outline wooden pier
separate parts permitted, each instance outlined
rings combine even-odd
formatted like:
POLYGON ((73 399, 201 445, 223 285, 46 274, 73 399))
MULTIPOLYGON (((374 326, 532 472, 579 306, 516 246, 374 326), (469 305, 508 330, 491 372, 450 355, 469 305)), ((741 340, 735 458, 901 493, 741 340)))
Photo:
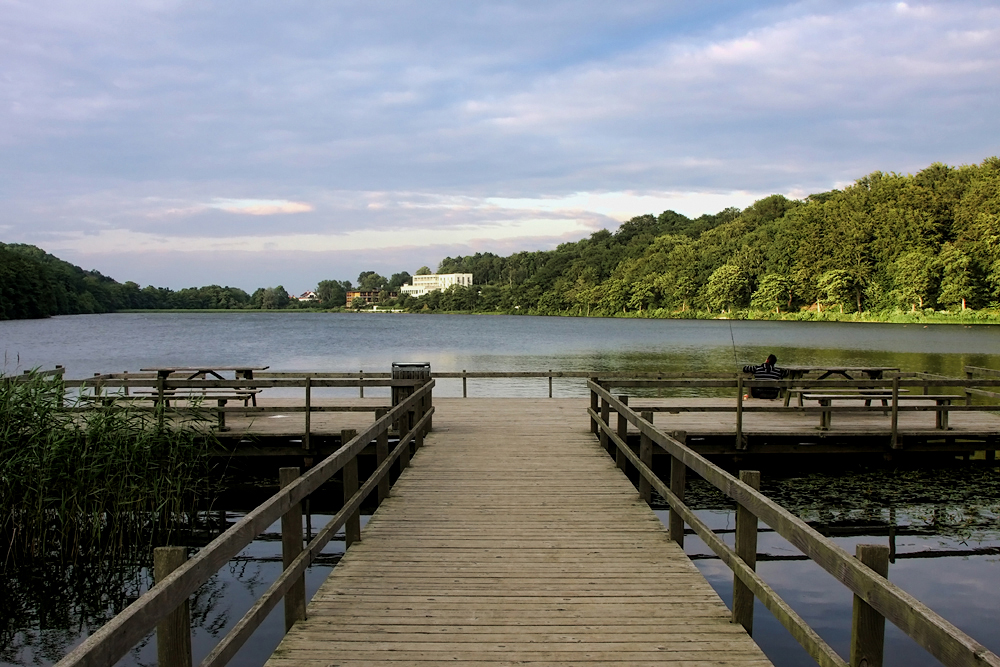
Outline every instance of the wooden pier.
POLYGON ((740 625, 731 623, 729 611, 604 450, 590 432, 582 401, 454 399, 436 409, 434 430, 367 525, 360 542, 353 544, 309 605, 305 621, 297 622, 267 664, 271 667, 298 665, 471 664, 691 665, 766 665, 770 663, 740 625))
MULTIPOLYGON (((781 384, 785 391, 820 389, 838 403, 807 407, 746 404, 743 378, 701 378, 697 386, 714 390, 738 389, 735 405, 683 404, 674 399, 631 398, 620 389, 689 386, 692 379, 586 379, 590 399, 441 399, 433 397, 435 382, 427 365, 401 364, 391 378, 352 380, 362 394, 357 405, 313 403, 312 387, 352 387, 344 378, 246 378, 227 381, 157 378, 155 418, 165 423, 165 395, 207 390, 305 387, 305 405, 217 406, 240 441, 253 435, 254 427, 235 422, 244 411, 254 420, 282 415, 279 437, 298 436, 282 453, 300 455, 309 469, 281 468, 281 489, 185 562, 182 547, 169 565, 157 566, 158 583, 59 662, 58 667, 111 667, 156 627, 158 645, 177 654, 160 667, 190 666, 189 636, 188 598, 269 526, 281 519, 284 568, 278 577, 200 663, 201 667, 225 666, 277 605, 284 602, 286 635, 268 665, 483 664, 768 665, 768 661, 750 637, 757 599, 822 667, 881 666, 885 620, 890 622, 948 667, 1000 667, 1000 658, 886 578, 889 547, 860 544, 854 557, 759 491, 759 472, 745 470, 735 477, 688 444, 692 431, 672 428, 678 418, 736 422, 722 434, 741 455, 753 451, 754 414, 803 422, 788 428, 795 434, 829 435, 859 419, 889 420, 889 439, 877 446, 906 451, 909 428, 946 442, 971 423, 963 447, 995 447, 994 404, 974 403, 974 397, 999 398, 1000 373, 984 379, 892 377, 889 389, 866 381, 781 384), (854 594, 850 662, 835 652, 756 572, 758 522, 763 522, 854 594), (735 546, 730 546, 684 503, 687 475, 697 475, 737 503, 735 546), (682 550, 686 526, 733 571, 733 609, 729 611, 682 550), (340 477, 344 504, 324 527, 303 537, 302 504, 336 475, 340 477), (349 550, 307 607, 304 571, 343 528, 349 550), (649 509, 653 490, 670 506, 668 530, 649 509), (362 402, 365 386, 391 387, 391 403, 362 402), (379 507, 362 532, 359 510, 371 498, 379 507), (869 389, 891 397, 891 406, 863 404, 869 389), (925 402, 906 404, 901 392, 924 390, 925 402), (665 457, 666 480, 653 467, 654 451, 665 457), (927 391, 933 384, 951 391, 943 403, 927 391), (360 475, 359 457, 370 452, 375 462, 360 475), (336 435, 336 427, 361 416, 355 427, 336 435), (336 447, 327 455, 322 439, 337 437, 336 447), (639 479, 635 489, 623 471, 639 479)), ((121 399, 94 389, 91 409, 111 409, 121 399)), ((143 384, 108 376, 100 381, 127 390, 143 384)), ((854 431, 859 441, 875 424, 854 431)))

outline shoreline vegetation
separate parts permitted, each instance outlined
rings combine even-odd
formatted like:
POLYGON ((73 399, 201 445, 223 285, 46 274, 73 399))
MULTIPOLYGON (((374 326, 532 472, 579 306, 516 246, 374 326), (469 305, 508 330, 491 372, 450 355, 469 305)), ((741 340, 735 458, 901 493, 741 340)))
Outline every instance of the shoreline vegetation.
POLYGON ((184 421, 164 426, 155 413, 117 402, 105 403, 88 395, 68 396, 61 377, 38 372, 10 377, 0 372, 0 534, 7 546, 0 558, 0 573, 23 561, 42 557, 71 562, 97 552, 110 555, 153 544, 160 533, 180 529, 214 490, 209 451, 217 442, 212 432, 212 415, 198 413, 184 421))
MULTIPOLYGON (((964 311, 951 311, 911 312, 907 311, 846 313, 824 311, 820 313, 813 311, 784 312, 738 311, 723 314, 691 310, 684 312, 658 310, 632 313, 588 316, 596 318, 654 319, 675 319, 827 322, 970 325, 975 324, 1000 324, 1000 310, 990 309, 976 310, 968 309, 964 311)), ((116 312, 137 314, 146 313, 203 313, 207 314, 268 312, 297 313, 348 313, 380 315, 390 313, 407 314, 513 315, 560 317, 589 317, 585 315, 566 313, 553 314, 515 311, 415 310, 382 310, 339 308, 330 309, 301 307, 276 311, 253 309, 127 309, 116 312)))
MULTIPOLYGON (((1000 323, 1000 157, 991 157, 978 164, 955 167, 936 163, 913 175, 873 172, 847 187, 792 200, 778 194, 767 197, 742 210, 732 208, 691 219, 673 211, 634 217, 612 231, 602 229, 579 241, 563 243, 553 250, 515 253, 504 258, 489 252, 442 259, 436 273, 469 273, 475 283, 413 297, 398 291, 413 277, 405 270, 386 278, 374 271, 362 271, 355 286, 348 280, 320 280, 314 291, 296 299, 281 286, 258 288, 251 294, 239 288, 214 285, 175 290, 115 281, 95 271, 85 271, 30 245, 0 243, 0 319, 22 319, 67 314, 132 311, 273 310, 370 310, 374 302, 380 311, 624 317, 759 319, 830 321, 1000 323), (364 294, 346 303, 348 289, 364 294)), ((432 273, 423 266, 415 274, 432 273)))

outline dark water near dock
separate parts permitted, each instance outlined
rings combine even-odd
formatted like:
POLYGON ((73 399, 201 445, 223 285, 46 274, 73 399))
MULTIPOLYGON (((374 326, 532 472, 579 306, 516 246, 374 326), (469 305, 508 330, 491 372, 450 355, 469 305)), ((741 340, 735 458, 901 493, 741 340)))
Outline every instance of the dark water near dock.
MULTIPOLYGON (((966 364, 1000 369, 1000 327, 987 326, 606 319, 378 314, 285 313, 137 314, 62 317, 39 321, 0 322, 0 346, 6 374, 63 363, 71 378, 164 365, 269 365, 272 370, 387 371, 392 361, 430 361, 434 370, 732 371, 735 366, 759 362, 771 351, 789 365, 882 365, 958 376, 966 364)), ((890 579, 994 651, 1000 653, 1000 475, 994 467, 959 462, 943 470, 850 469, 837 471, 794 470, 764 471, 763 491, 808 520, 823 524, 836 541, 851 552, 857 543, 886 543, 891 525, 898 559, 890 566, 890 579)), ((93 574, 108 564, 90 563, 91 571, 51 577, 41 565, 5 576, 0 665, 51 664, 77 643, 89 624, 83 611, 120 607, 148 586, 148 573, 137 563, 116 579, 93 574), (31 608, 12 605, 15 596, 27 603, 31 608)), ((760 574, 845 657, 851 610, 851 594, 811 562, 791 559, 799 552, 773 533, 761 533, 760 542, 760 574)), ((199 660, 280 573, 280 541, 276 525, 208 583, 196 599, 195 660, 199 660)), ((754 635, 772 660, 783 667, 814 664, 758 602, 754 635)), ((469 381, 470 396, 546 396, 545 380, 469 381)), ((282 636, 280 607, 232 665, 258 665, 282 636)), ((936 662, 890 625, 887 629, 887 665, 932 665, 936 662)), ((732 529, 735 512, 710 492, 692 486, 692 504, 715 529, 732 529)), ((698 558, 696 563, 727 603, 731 593, 732 573, 716 559, 698 558)), ((327 562, 312 567, 306 581, 310 594, 321 583, 344 543, 330 544, 327 562)), ((583 381, 555 379, 555 396, 586 396, 583 381)), ((125 660, 129 664, 150 664, 156 660, 152 641, 125 660)), ((438 395, 461 396, 461 381, 438 381, 438 395)), ((711 553, 695 536, 688 536, 686 550, 697 557, 711 553)), ((230 523, 251 508, 228 506, 230 523)))

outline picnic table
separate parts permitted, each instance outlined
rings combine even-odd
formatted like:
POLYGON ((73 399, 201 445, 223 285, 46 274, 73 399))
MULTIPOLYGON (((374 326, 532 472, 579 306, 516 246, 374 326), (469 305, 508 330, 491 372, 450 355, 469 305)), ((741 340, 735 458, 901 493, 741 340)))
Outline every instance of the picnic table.
MULTIPOLYGON (((171 374, 180 374, 186 376, 187 381, 200 377, 204 379, 210 375, 219 380, 224 379, 220 373, 225 372, 233 372, 236 380, 248 380, 253 379, 253 372, 266 370, 270 366, 243 366, 217 366, 183 367, 173 366, 163 367, 141 368, 140 371, 147 372, 156 372, 158 380, 166 380, 171 374)), ((259 390, 248 391, 248 398, 255 407, 257 405, 256 396, 259 390)))
MULTIPOLYGON (((815 380, 824 380, 831 376, 838 375, 845 379, 851 380, 856 379, 850 374, 862 375, 871 380, 881 380, 885 372, 892 371, 898 371, 899 367, 891 367, 873 366, 869 367, 861 366, 778 366, 788 372, 788 379, 795 380, 801 379, 810 373, 819 373, 815 380)), ((784 396, 784 406, 788 407, 793 393, 798 393, 796 389, 782 389, 784 396)), ((797 402, 802 405, 801 393, 797 402)))
POLYGON ((175 367, 163 367, 143 368, 139 371, 148 372, 157 372, 157 379, 166 379, 172 374, 177 373, 187 375, 189 380, 200 376, 203 378, 210 374, 220 380, 224 379, 220 372, 234 372, 236 379, 253 379, 253 372, 265 370, 270 366, 223 366, 175 367))
POLYGON ((786 370, 790 379, 800 379, 810 373, 815 372, 820 374, 817 380, 822 380, 834 375, 839 375, 848 380, 854 379, 851 374, 863 375, 868 379, 875 380, 882 379, 884 372, 901 370, 897 367, 873 366, 869 367, 859 366, 779 366, 779 368, 786 370))

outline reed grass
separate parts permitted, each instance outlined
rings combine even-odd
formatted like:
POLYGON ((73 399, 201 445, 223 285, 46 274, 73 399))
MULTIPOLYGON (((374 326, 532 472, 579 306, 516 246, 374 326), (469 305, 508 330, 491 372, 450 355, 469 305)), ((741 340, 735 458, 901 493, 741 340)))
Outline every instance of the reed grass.
POLYGON ((186 524, 211 492, 208 451, 215 442, 210 426, 211 416, 195 413, 183 420, 161 421, 155 413, 141 409, 128 401, 100 401, 82 394, 67 399, 61 378, 34 374, 14 377, 0 376, 0 534, 7 536, 7 552, 0 555, 3 566, 22 558, 59 555, 70 558, 97 549, 106 553, 133 547, 136 541, 152 544, 158 533, 186 524), (73 412, 62 408, 86 406, 93 409, 73 412))

